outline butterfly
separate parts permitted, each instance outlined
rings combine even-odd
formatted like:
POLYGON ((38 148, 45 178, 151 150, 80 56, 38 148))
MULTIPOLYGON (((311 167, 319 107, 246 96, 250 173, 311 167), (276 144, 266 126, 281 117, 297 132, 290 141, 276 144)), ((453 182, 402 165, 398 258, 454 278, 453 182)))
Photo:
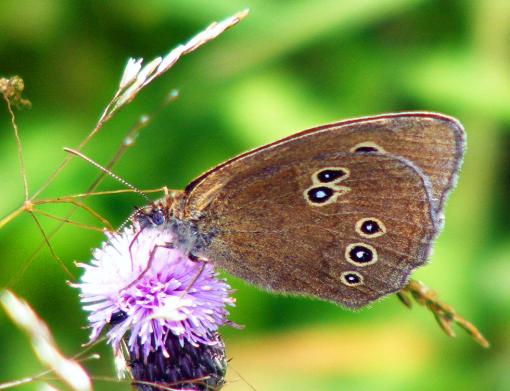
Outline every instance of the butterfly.
POLYGON ((165 199, 139 211, 138 218, 147 225, 170 230, 176 238, 174 245, 195 259, 205 260, 250 283, 270 291, 315 297, 355 309, 403 288, 413 270, 427 262, 432 244, 443 224, 443 208, 450 190, 454 187, 465 149, 465 136, 463 128, 457 120, 441 114, 422 112, 409 112, 351 119, 309 129, 242 154, 216 166, 195 179, 181 191, 171 191, 165 199))

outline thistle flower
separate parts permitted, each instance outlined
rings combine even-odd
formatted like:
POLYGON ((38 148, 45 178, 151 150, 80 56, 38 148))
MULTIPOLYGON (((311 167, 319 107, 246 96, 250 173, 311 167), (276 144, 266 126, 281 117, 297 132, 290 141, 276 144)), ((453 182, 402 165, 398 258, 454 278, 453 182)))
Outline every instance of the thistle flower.
POLYGON ((132 227, 127 227, 118 234, 107 234, 108 238, 99 249, 94 250, 91 264, 77 264, 85 270, 80 283, 72 285, 81 290, 80 296, 84 310, 89 312, 88 319, 91 329, 90 341, 96 340, 106 325, 110 326, 106 336, 115 353, 119 353, 122 340, 126 343, 132 364, 131 373, 137 380, 169 382, 186 379, 178 374, 206 377, 225 372, 223 344, 217 333, 218 328, 227 322, 228 312, 225 305, 234 305, 234 299, 230 297, 230 287, 225 281, 218 279, 211 264, 193 261, 184 253, 171 245, 174 240, 171 232, 163 226, 148 226, 142 229, 136 224, 132 227), (211 371, 208 365, 203 366, 204 360, 216 360, 219 366, 211 371), (159 372, 167 375, 157 379, 152 375, 159 372), (145 378, 137 375, 152 374, 145 378), (149 264, 149 269, 140 277, 149 264))

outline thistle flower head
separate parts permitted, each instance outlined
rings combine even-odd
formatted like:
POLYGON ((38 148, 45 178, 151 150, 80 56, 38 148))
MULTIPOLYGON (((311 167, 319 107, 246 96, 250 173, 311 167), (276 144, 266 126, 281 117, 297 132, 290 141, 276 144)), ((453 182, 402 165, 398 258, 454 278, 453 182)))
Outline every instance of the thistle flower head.
POLYGON ((108 238, 99 249, 94 250, 91 264, 78 264, 85 270, 80 283, 73 285, 81 290, 80 297, 84 309, 89 312, 88 319, 92 330, 90 340, 95 340, 106 325, 112 326, 107 333, 108 341, 117 353, 123 338, 127 343, 130 353, 146 361, 151 352, 161 352, 165 357, 169 357, 166 341, 169 338, 175 339, 182 347, 186 344, 193 346, 218 344, 218 340, 215 336, 216 329, 225 323, 228 315, 225 305, 233 305, 234 301, 230 296, 230 286, 222 280, 218 279, 211 264, 193 261, 181 251, 173 247, 174 237, 170 230, 163 226, 149 226, 142 229, 136 227, 127 227, 118 234, 107 234, 108 238))
POLYGON ((225 347, 218 333, 213 333, 209 336, 216 343, 209 345, 192 346, 188 341, 181 346, 177 338, 170 334, 165 343, 166 349, 171 357, 165 357, 160 350, 152 352, 145 359, 132 352, 129 353, 129 365, 134 384, 139 391, 158 391, 164 389, 205 391, 218 390, 224 385, 227 366, 227 361, 225 355, 225 347))

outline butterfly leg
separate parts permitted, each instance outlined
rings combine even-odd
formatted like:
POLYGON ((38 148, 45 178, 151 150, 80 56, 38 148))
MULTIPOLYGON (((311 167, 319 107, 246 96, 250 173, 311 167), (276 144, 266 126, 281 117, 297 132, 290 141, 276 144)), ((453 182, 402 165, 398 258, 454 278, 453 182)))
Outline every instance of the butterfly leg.
MULTIPOLYGON (((138 282, 147 272, 151 267, 157 250, 160 248, 170 249, 174 248, 174 244, 172 243, 165 243, 163 244, 158 244, 154 245, 154 246, 149 253, 149 258, 145 267, 139 275, 130 283, 121 289, 120 289, 119 293, 124 291, 128 289, 138 282)), ((130 252, 132 258, 131 249, 131 244, 130 246, 130 252)))
POLYGON ((452 328, 452 322, 457 324, 472 336, 475 341, 484 347, 489 347, 489 343, 476 327, 464 318, 457 314, 453 307, 440 301, 437 297, 437 293, 420 282, 415 280, 411 280, 403 289, 397 293, 398 298, 410 309, 412 305, 411 296, 417 303, 426 307, 432 312, 441 328, 448 336, 455 337, 455 334, 452 328))
MULTIPOLYGON (((189 253, 188 258, 194 262, 201 262, 200 268, 192 280, 188 285, 184 292, 181 294, 180 298, 183 298, 190 291, 194 284, 205 270, 206 264, 210 262, 207 258, 199 257, 189 253)), ((234 328, 240 330, 244 329, 244 325, 240 325, 232 321, 228 320, 224 324, 234 328)))
POLYGON ((184 291, 181 295, 180 298, 184 297, 187 294, 204 271, 206 265, 209 261, 207 258, 199 257, 189 253, 188 256, 189 259, 194 262, 199 262, 201 263, 200 268, 193 278, 184 291))
MULTIPOLYGON (((135 233, 129 245, 129 250, 131 265, 131 270, 133 270, 134 266, 133 256, 132 252, 132 248, 138 237, 142 232, 144 228, 142 227, 139 231, 135 233)), ((134 230, 134 227, 133 228, 134 230)))

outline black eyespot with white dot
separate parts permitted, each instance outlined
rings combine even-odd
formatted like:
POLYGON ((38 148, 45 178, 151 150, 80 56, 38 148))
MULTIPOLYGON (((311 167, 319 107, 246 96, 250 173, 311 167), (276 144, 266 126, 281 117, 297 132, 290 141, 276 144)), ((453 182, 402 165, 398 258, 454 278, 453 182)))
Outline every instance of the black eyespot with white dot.
POLYGON ((349 256, 352 261, 358 263, 368 263, 372 261, 373 259, 373 254, 371 250, 367 247, 361 245, 357 245, 353 247, 352 247, 349 252, 349 256))
POLYGON ((341 169, 324 169, 317 174, 317 178, 320 182, 325 183, 333 182, 334 181, 347 175, 347 172, 341 169))
POLYGON ((373 235, 378 233, 382 231, 377 221, 368 219, 368 220, 363 221, 360 226, 360 230, 367 235, 373 235))
POLYGON ((357 272, 353 271, 350 271, 342 273, 341 278, 341 282, 345 285, 352 287, 357 286, 363 284, 363 278, 361 274, 357 272))
POLYGON ((376 263, 378 259, 378 256, 375 248, 370 245, 363 243, 352 243, 347 246, 345 253, 345 257, 348 262, 354 265, 362 267, 370 265, 376 263))
POLYGON ((356 231, 360 236, 370 238, 375 238, 384 235, 386 232, 386 228, 382 221, 374 217, 370 217, 361 219, 357 222, 355 227, 356 231))
POLYGON ((344 280, 349 284, 356 284, 360 282, 361 280, 357 274, 351 273, 349 273, 344 276, 344 280))
POLYGON ((320 204, 328 201, 334 193, 334 190, 328 187, 322 186, 318 187, 315 187, 311 189, 307 192, 308 197, 311 202, 320 204))

